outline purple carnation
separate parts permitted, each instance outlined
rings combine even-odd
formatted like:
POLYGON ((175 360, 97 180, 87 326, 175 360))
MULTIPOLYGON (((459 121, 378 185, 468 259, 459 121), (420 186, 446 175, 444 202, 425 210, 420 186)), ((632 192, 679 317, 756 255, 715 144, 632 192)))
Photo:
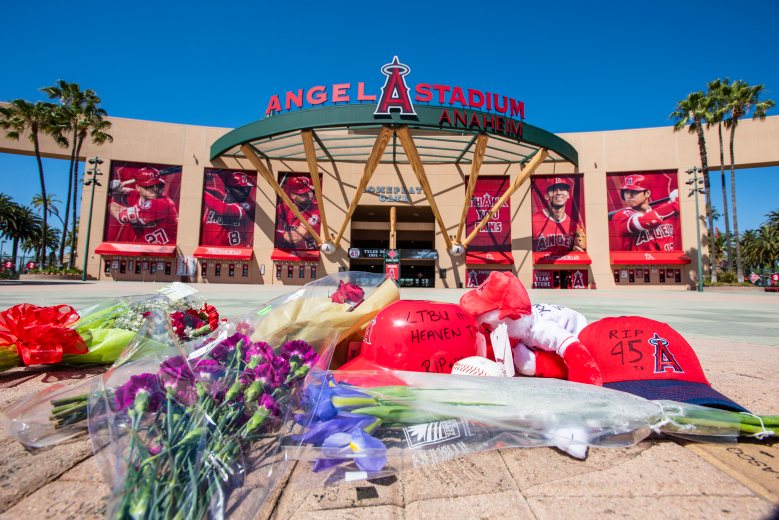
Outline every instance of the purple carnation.
POLYGON ((241 342, 245 345, 250 344, 250 340, 247 336, 237 333, 221 341, 210 350, 209 354, 211 358, 221 363, 225 363, 230 355, 235 349, 237 345, 241 342))
POLYGON ((224 372, 224 368, 220 363, 213 359, 201 359, 194 364, 193 371, 197 380, 204 381, 213 382, 219 379, 224 372))
POLYGON ((146 392, 148 396, 147 410, 152 412, 157 410, 161 405, 165 396, 161 386, 157 374, 143 373, 131 377, 128 382, 118 388, 115 393, 115 403, 120 411, 125 410, 133 406, 137 395, 142 392, 146 392))
POLYGON ((244 361, 248 363, 252 357, 260 357, 264 361, 270 361, 274 356, 273 348, 267 342, 250 343, 244 354, 244 361))
POLYGON ((279 406, 277 402, 273 397, 268 394, 263 394, 259 400, 258 405, 267 409, 272 415, 276 417, 280 416, 281 411, 279 406))
POLYGON ((318 356, 310 344, 302 340, 292 340, 283 344, 280 350, 282 356, 290 362, 297 360, 298 364, 301 365, 313 366, 316 361, 318 356))

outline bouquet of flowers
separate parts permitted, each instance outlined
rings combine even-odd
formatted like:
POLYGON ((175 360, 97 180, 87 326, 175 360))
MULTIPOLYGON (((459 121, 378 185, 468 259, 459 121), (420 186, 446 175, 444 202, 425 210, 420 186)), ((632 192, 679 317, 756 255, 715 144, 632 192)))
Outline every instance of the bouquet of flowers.
POLYGON ((111 364, 117 361, 124 350, 141 328, 146 318, 154 309, 170 313, 172 324, 179 338, 184 342, 209 334, 220 324, 218 311, 195 294, 196 290, 179 283, 175 283, 163 288, 163 294, 107 301, 78 313, 73 307, 66 305, 43 307, 27 304, 21 304, 0 312, 0 372, 20 365, 57 364, 76 366, 92 364, 111 364))
POLYGON ((386 476, 404 469, 441 461, 473 452, 510 447, 554 446, 583 459, 588 446, 626 446, 634 444, 655 432, 702 440, 733 440, 740 436, 767 438, 779 432, 779 416, 759 416, 670 401, 651 401, 623 392, 556 379, 480 377, 396 371, 354 372, 335 371, 312 374, 307 380, 295 426, 287 431, 283 446, 287 459, 312 461, 314 472, 323 471, 327 482, 386 476))
POLYGON ((377 274, 365 286, 349 281, 349 273, 339 273, 308 285, 297 293, 273 300, 245 318, 222 326, 208 337, 181 346, 165 314, 153 311, 143 327, 144 343, 127 357, 126 361, 101 376, 88 401, 89 429, 96 455, 102 459, 112 491, 111 515, 120 518, 186 518, 221 517, 235 491, 251 474, 255 478, 257 464, 264 463, 270 468, 264 478, 274 478, 272 455, 278 451, 277 432, 296 400, 296 390, 312 368, 326 371, 335 345, 350 332, 366 324, 377 311, 398 295, 397 286, 377 274), (309 332, 316 320, 306 302, 336 318, 334 328, 309 332), (259 339, 259 330, 271 340, 259 339))

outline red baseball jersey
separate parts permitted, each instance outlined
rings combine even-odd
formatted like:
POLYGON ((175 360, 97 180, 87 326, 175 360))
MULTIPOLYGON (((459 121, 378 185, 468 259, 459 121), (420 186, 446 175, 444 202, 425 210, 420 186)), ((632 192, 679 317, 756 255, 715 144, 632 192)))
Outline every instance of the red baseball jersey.
POLYGON ((548 211, 545 209, 534 214, 532 218, 532 227, 533 251, 556 254, 562 254, 570 252, 573 249, 576 229, 578 222, 574 221, 567 215, 559 222, 549 215, 548 211))
POLYGON ((203 220, 201 230, 201 244, 217 246, 251 247, 253 235, 254 215, 254 205, 250 201, 236 202, 225 202, 225 195, 219 191, 211 189, 204 192, 204 205, 203 220))
MULTIPOLYGON (((285 236, 287 232, 295 229, 300 225, 300 221, 286 204, 280 204, 277 209, 276 238, 276 247, 284 248, 312 250, 318 249, 314 238, 309 236, 303 241, 292 243, 286 240, 285 236)), ((319 211, 317 207, 312 205, 307 211, 301 211, 302 216, 307 219, 309 223, 317 233, 320 231, 320 222, 319 211)))
POLYGON ((137 191, 133 191, 125 196, 126 207, 119 212, 117 219, 122 224, 122 228, 117 234, 116 241, 125 242, 142 242, 160 245, 175 243, 177 230, 178 218, 176 206, 170 198, 166 196, 155 199, 142 199, 137 191))
POLYGON ((675 234, 674 223, 668 219, 679 212, 679 204, 677 200, 654 207, 651 211, 645 213, 637 211, 631 208, 623 208, 613 215, 609 223, 612 240, 612 250, 619 251, 675 251, 675 234))

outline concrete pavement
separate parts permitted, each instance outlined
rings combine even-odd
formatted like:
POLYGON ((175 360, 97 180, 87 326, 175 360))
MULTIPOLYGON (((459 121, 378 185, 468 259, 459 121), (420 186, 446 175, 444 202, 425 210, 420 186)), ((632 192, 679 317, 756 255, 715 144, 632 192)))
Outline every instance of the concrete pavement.
MULTIPOLYGON (((322 487, 305 463, 289 464, 282 480, 260 511, 248 506, 237 509, 234 517, 339 519, 354 518, 540 518, 768 518, 779 513, 779 443, 773 440, 767 443, 705 444, 653 437, 627 449, 591 449, 587 460, 581 462, 551 448, 495 450, 405 472, 381 480, 322 487)), ((683 334, 695 349, 714 388, 759 414, 779 414, 776 379, 779 374, 779 293, 711 291, 703 293, 661 290, 612 290, 588 291, 530 291, 533 301, 564 304, 580 311, 591 320, 610 315, 637 314, 667 322, 683 334)), ((0 438, 0 508, 3 518, 98 518, 104 515, 107 490, 86 440, 76 441, 32 454, 3 434, 0 438)), ((104 282, 39 285, 0 285, 0 309, 24 301, 40 304, 70 303, 80 307, 112 296, 149 293, 156 285, 104 282)), ((0 408, 24 395, 55 383, 78 384, 98 371, 23 369, 0 376, 0 408)), ((195 286, 227 315, 237 315, 295 288, 199 284, 195 286)), ((463 290, 402 289, 401 298, 457 301, 463 290)), ((260 495, 262 490, 248 485, 245 493, 260 495)))

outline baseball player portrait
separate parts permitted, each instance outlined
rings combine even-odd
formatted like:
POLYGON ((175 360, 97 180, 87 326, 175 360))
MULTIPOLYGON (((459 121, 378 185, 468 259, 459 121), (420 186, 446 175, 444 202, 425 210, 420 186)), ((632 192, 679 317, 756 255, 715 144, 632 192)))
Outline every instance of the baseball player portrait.
POLYGON ((254 197, 255 177, 242 171, 206 169, 203 197, 203 212, 201 230, 201 245, 212 246, 252 247, 255 209, 254 197))
MULTIPOLYGON (((675 177, 668 174, 650 174, 629 174, 619 179, 619 199, 624 207, 609 212, 610 249, 614 251, 676 251, 680 248, 678 190, 675 186, 675 177), (667 196, 659 198, 652 196, 661 191, 665 185, 667 196)), ((610 199, 614 198, 610 193, 610 199)))
MULTIPOLYGON (((108 241, 155 244, 156 245, 175 244, 177 231, 178 220, 177 205, 167 193, 166 183, 159 169, 147 166, 131 169, 129 178, 120 180, 127 175, 119 175, 116 168, 109 184, 109 220, 106 233, 108 241)), ((180 168, 175 173, 180 177, 180 168)))
MULTIPOLYGON (((316 241, 290 208, 279 199, 277 203, 275 238, 275 247, 283 249, 308 250, 313 250, 317 249, 316 241)), ((307 176, 297 175, 288 177, 281 183, 283 188, 302 215, 318 233, 320 228, 320 215, 311 180, 307 176)))
POLYGON ((573 251, 586 251, 586 237, 583 219, 580 210, 582 206, 579 194, 574 200, 574 179, 567 177, 555 177, 550 179, 540 178, 533 179, 533 188, 534 196, 532 200, 533 211, 532 226, 533 251, 554 254, 564 254, 573 251))

